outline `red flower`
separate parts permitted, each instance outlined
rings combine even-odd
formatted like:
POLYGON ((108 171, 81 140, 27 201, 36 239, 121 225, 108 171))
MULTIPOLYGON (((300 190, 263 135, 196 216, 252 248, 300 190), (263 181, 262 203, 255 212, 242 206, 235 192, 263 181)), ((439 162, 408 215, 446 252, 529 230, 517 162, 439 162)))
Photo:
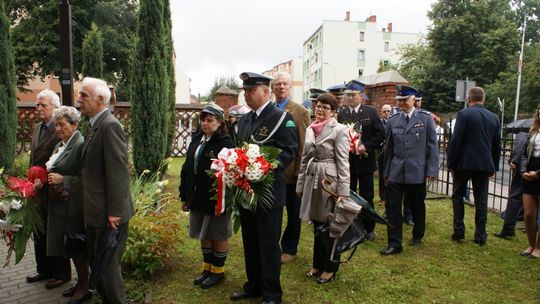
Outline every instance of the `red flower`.
POLYGON ((41 183, 45 184, 47 180, 47 173, 46 169, 40 166, 33 166, 28 170, 27 177, 28 181, 32 182, 33 183, 36 179, 40 179, 41 183))
POLYGON ((34 196, 35 194, 34 186, 31 182, 14 177, 9 177, 7 181, 7 185, 11 191, 17 192, 18 193, 24 198, 29 198, 34 196))

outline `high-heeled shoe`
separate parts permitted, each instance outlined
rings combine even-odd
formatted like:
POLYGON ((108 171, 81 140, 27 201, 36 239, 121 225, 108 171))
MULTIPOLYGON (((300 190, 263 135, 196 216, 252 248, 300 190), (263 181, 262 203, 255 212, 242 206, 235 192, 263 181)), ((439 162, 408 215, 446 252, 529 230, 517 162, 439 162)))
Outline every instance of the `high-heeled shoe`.
POLYGON ((318 284, 324 284, 329 282, 335 279, 336 275, 336 273, 333 273, 331 277, 326 279, 321 277, 318 278, 317 281, 318 284))
POLYGON ((92 293, 89 291, 82 296, 78 299, 76 299, 72 297, 67 303, 68 304, 80 304, 86 301, 86 300, 90 300, 92 297, 92 293))
POLYGON ((321 270, 316 271, 310 270, 305 274, 305 276, 310 278, 319 276, 322 272, 321 270))

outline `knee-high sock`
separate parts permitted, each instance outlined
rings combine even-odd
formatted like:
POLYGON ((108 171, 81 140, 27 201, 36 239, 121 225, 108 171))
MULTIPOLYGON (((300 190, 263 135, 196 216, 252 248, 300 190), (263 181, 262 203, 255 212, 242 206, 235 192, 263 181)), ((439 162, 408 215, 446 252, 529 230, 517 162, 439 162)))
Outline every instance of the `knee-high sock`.
POLYGON ((223 252, 219 252, 214 250, 212 251, 213 255, 213 262, 211 268, 211 272, 214 273, 224 273, 224 266, 228 253, 228 251, 223 252))

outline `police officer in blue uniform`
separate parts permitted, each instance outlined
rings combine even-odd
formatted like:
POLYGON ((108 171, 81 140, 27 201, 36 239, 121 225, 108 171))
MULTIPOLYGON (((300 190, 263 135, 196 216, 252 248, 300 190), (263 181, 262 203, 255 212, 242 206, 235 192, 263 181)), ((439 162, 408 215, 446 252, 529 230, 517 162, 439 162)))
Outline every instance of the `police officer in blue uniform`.
MULTIPOLYGON (((364 93, 364 85, 356 80, 352 80, 346 86, 346 97, 350 105, 337 114, 338 122, 345 124, 351 123, 355 124, 355 128, 361 127, 362 133, 361 138, 362 144, 360 147, 361 150, 359 154, 349 153, 350 175, 350 189, 360 195, 365 199, 373 206, 374 192, 374 173, 377 169, 376 160, 376 150, 384 140, 385 130, 377 110, 373 107, 363 104, 364 100, 368 98, 364 93), (361 155, 366 152, 367 156, 361 155)), ((367 239, 372 240, 375 238, 374 228, 375 222, 366 222, 367 239)))
POLYGON ((265 210, 259 209, 255 212, 244 209, 240 209, 240 219, 241 223, 247 281, 241 290, 231 295, 230 299, 234 301, 247 298, 263 297, 263 303, 282 303, 282 291, 280 283, 281 257, 281 251, 279 243, 281 232, 283 209, 286 199, 286 185, 284 177, 284 169, 291 163, 297 152, 298 144, 296 132, 296 126, 290 113, 282 111, 273 106, 270 100, 270 84, 271 78, 256 73, 246 72, 239 75, 243 82, 242 87, 245 91, 246 102, 253 111, 241 117, 238 124, 238 132, 239 144, 246 142, 255 143, 261 146, 272 146, 282 149, 278 159, 280 164, 278 168, 273 171, 274 177, 273 191, 274 199, 271 209, 265 210))
POLYGON ((434 120, 429 112, 415 109, 414 104, 418 90, 409 86, 398 86, 398 95, 396 96, 401 112, 393 115, 389 118, 387 125, 384 165, 384 177, 387 184, 386 188, 388 203, 387 215, 389 224, 387 228, 388 238, 388 246, 379 252, 383 255, 396 254, 402 252, 402 203, 405 191, 409 194, 411 207, 414 223, 412 240, 408 244, 412 246, 421 244, 425 231, 425 213, 426 179, 435 178, 438 174, 438 145, 434 120))
POLYGON ((342 110, 347 108, 348 106, 345 100, 345 95, 346 85, 344 84, 338 84, 327 88, 327 90, 326 91, 336 97, 338 101, 338 106, 337 113, 338 113, 342 110))

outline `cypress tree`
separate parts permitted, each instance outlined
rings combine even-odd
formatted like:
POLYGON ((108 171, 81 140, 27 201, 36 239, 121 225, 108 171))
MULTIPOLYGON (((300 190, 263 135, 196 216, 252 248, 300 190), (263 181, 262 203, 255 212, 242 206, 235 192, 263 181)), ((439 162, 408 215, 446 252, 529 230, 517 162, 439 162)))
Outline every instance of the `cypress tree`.
POLYGON ((176 85, 175 78, 175 71, 173 57, 173 51, 174 49, 172 35, 172 24, 170 8, 170 0, 163 0, 164 12, 164 44, 165 48, 164 61, 166 72, 168 76, 169 88, 166 98, 166 105, 168 108, 165 124, 167 130, 165 131, 167 135, 166 152, 165 157, 170 157, 172 150, 172 146, 176 130, 175 104, 176 100, 175 89, 176 85))
POLYGON ((8 18, 5 13, 5 0, 0 0, 0 144, 0 167, 5 168, 10 168, 13 164, 16 147, 17 123, 16 86, 15 71, 11 47, 10 34, 10 23, 8 18))
POLYGON ((133 158, 135 170, 139 175, 146 169, 157 173, 166 150, 167 136, 164 132, 165 112, 169 109, 165 105, 165 91, 168 87, 168 79, 163 61, 164 50, 163 27, 163 0, 140 0, 138 30, 134 63, 131 96, 131 107, 133 146, 133 158))
POLYGON ((83 62, 82 70, 82 74, 86 77, 103 78, 103 69, 104 65, 103 60, 103 41, 102 32, 100 31, 95 23, 91 23, 91 28, 86 34, 82 44, 83 62))

